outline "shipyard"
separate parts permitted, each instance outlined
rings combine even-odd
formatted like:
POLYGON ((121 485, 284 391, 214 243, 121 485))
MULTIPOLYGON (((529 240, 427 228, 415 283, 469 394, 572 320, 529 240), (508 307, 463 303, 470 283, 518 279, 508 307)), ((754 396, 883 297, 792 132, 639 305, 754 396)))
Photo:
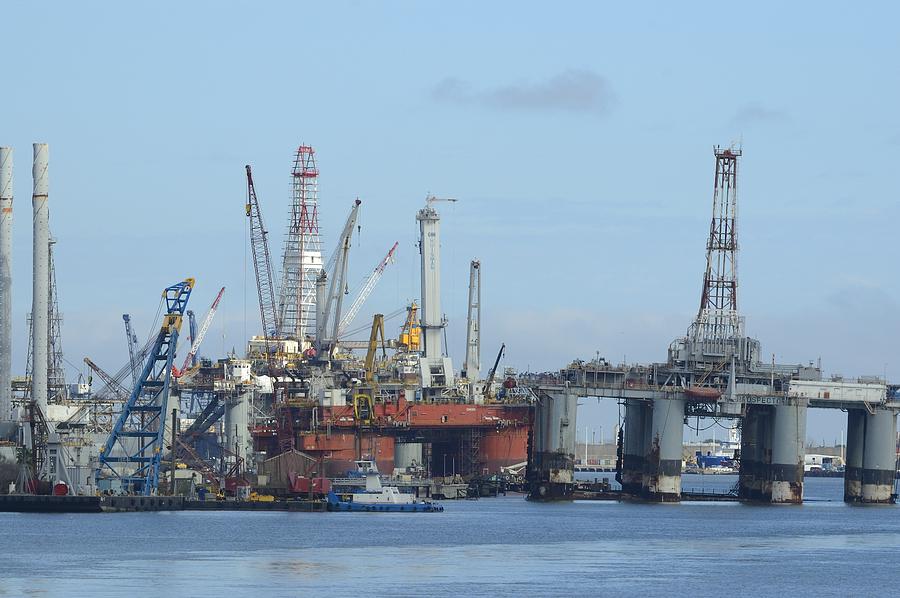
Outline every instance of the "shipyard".
MULTIPOLYGON (((468 280, 465 356, 459 369, 447 352, 441 292, 441 206, 458 200, 428 195, 414 217, 419 229, 420 297, 401 308, 397 333, 387 338, 384 314, 373 314, 366 341, 350 341, 347 334, 393 258, 399 243, 393 244, 345 306, 349 268, 363 201, 354 199, 330 257, 325 254, 319 222, 318 169, 313 146, 299 145, 292 160, 288 231, 280 259, 275 261, 250 165, 246 166, 246 196, 244 208, 262 331, 247 340, 245 353, 209 359, 199 353, 226 289, 222 286, 202 320, 187 308, 197 280, 190 277, 164 288, 155 333, 148 339, 137 338, 128 314, 122 314, 128 361, 112 375, 87 357, 88 383, 68 384, 62 369, 58 306, 49 230, 49 146, 33 144, 34 311, 47 317, 32 319, 26 377, 13 379, 4 366, 5 460, 17 463, 17 477, 8 487, 28 511, 35 508, 28 495, 145 497, 144 501, 99 500, 109 511, 174 505, 161 497, 187 497, 186 506, 207 498, 279 508, 283 500, 306 501, 308 510, 328 505, 340 495, 366 502, 366 493, 403 491, 396 496, 453 499, 481 495, 485 479, 494 479, 493 486, 527 491, 532 500, 576 499, 577 397, 615 398, 624 414, 616 427, 615 479, 622 492, 606 496, 668 502, 696 497, 696 493, 682 497, 681 472, 685 468, 683 428, 691 420, 731 421, 731 454, 696 454, 698 473, 721 471, 739 474, 733 497, 740 500, 797 503, 803 501, 806 409, 829 408, 847 412, 845 502, 896 502, 897 450, 896 410, 900 409, 900 387, 879 378, 824 379, 819 365, 763 363, 760 341, 743 335, 743 317, 737 309, 737 175, 741 149, 716 147, 713 210, 700 308, 685 337, 672 341, 666 363, 615 365, 600 357, 545 374, 498 372, 506 346, 502 344, 486 376, 481 373, 482 261, 471 259, 468 280)), ((11 202, 13 151, 3 147, 0 154, 6 201, 11 202)), ((3 229, 8 240, 12 218, 5 218, 3 229)), ((66 499, 44 504, 58 510, 66 499)))
POLYGON ((601 4, 344 2, 163 3, 97 7, 52 1, 4 6, 5 50, 0 66, 0 377, 0 594, 57 596, 254 594, 537 596, 890 595, 900 579, 891 562, 900 556, 900 283, 896 242, 900 188, 891 170, 900 156, 899 84, 889 74, 900 43, 893 29, 900 8, 881 2, 869 6, 601 4))

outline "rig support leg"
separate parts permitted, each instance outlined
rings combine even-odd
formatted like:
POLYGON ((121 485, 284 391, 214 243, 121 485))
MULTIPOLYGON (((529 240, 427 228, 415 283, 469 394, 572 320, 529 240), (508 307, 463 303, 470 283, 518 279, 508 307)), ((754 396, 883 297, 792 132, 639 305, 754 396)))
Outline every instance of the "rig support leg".
POLYGON ((577 395, 574 391, 567 389, 563 393, 550 395, 546 394, 540 396, 534 407, 532 451, 529 457, 527 472, 530 490, 528 499, 533 500, 570 500, 575 486, 574 460, 575 456, 577 395))
POLYGON ((893 487, 896 470, 896 416, 894 412, 889 410, 876 410, 874 414, 865 413, 865 438, 863 458, 861 493, 861 503, 889 504, 894 502, 893 487))
POLYGON ((756 405, 747 405, 745 414, 741 422, 741 446, 738 491, 739 498, 743 500, 758 500, 759 486, 758 482, 760 462, 758 426, 759 413, 756 405))
POLYGON ((865 443, 866 413, 859 409, 847 409, 847 420, 846 459, 844 479, 844 501, 850 503, 860 502, 862 498, 862 483, 863 459, 865 443))
POLYGON ((651 440, 647 460, 648 475, 643 489, 646 499, 662 502, 680 502, 681 492, 681 468, 683 453, 684 401, 679 399, 656 399, 653 403, 651 422, 651 440))
POLYGON ((802 504, 803 482, 805 464, 806 404, 777 405, 774 410, 774 420, 772 430, 771 503, 802 504))
POLYGON ((769 406, 757 405, 747 405, 745 414, 742 422, 741 457, 739 477, 739 498, 749 501, 760 502, 770 502, 772 494, 771 473, 773 408, 769 406))
POLYGON ((621 478, 622 491, 629 494, 636 495, 641 494, 646 452, 649 447, 644 444, 645 437, 646 415, 649 411, 643 402, 635 399, 628 399, 625 404, 624 441, 621 478))

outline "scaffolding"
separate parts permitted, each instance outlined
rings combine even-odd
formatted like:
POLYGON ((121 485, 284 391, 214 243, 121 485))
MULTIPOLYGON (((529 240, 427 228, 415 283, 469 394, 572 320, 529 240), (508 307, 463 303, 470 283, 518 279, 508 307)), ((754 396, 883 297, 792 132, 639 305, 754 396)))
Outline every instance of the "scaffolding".
POLYGON ((316 301, 315 290, 316 280, 324 265, 318 219, 318 170, 316 165, 314 148, 302 144, 296 151, 292 172, 292 201, 289 223, 284 247, 281 283, 278 295, 278 336, 282 338, 295 338, 301 342, 301 348, 305 348, 315 335, 316 327, 316 301))

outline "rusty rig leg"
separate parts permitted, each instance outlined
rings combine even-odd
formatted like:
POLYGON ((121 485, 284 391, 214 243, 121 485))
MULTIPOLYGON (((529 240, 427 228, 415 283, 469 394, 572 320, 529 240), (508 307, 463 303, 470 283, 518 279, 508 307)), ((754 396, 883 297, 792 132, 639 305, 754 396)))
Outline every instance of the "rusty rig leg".
POLYGON ((862 478, 866 423, 866 413, 860 409, 847 409, 847 421, 846 460, 844 479, 844 501, 850 503, 860 502, 862 498, 862 478))
POLYGON ((741 425, 741 447, 738 494, 740 499, 750 501, 759 500, 759 480, 761 463, 760 462, 761 453, 759 443, 759 411, 757 405, 747 405, 741 425))
POLYGON ((684 401, 677 399, 656 399, 653 404, 650 449, 647 456, 648 474, 643 492, 646 499, 660 502, 679 502, 681 497, 681 470, 683 447, 684 401))
POLYGON ((802 404, 776 405, 774 412, 772 431, 771 503, 802 504, 805 454, 806 418, 806 406, 802 404))
POLYGON ((622 492, 636 496, 641 493, 645 456, 649 447, 644 444, 645 436, 644 426, 649 425, 646 415, 650 414, 644 403, 635 399, 627 399, 625 407, 624 436, 624 445, 621 478, 622 492))
POLYGON ((528 466, 529 500, 571 500, 575 485, 574 458, 575 458, 577 393, 567 390, 561 394, 541 396, 534 406, 533 435, 532 450, 528 466))
POLYGON ((863 460, 861 492, 861 502, 876 504, 892 504, 895 500, 893 493, 893 487, 896 470, 896 416, 893 411, 885 410, 876 410, 874 414, 865 413, 865 438, 863 460))

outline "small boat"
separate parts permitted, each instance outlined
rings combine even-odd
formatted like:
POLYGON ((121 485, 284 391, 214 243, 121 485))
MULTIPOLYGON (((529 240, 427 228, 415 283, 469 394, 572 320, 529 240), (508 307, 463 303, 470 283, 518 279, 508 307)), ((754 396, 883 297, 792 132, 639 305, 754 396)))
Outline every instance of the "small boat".
POLYGON ((402 512, 443 512, 443 507, 435 502, 417 500, 413 495, 400 492, 399 488, 391 486, 383 486, 378 472, 373 462, 366 462, 366 484, 365 491, 351 493, 348 500, 343 500, 330 490, 327 495, 327 510, 332 511, 402 512))
POLYGON ((722 393, 717 389, 709 387, 692 386, 685 389, 685 394, 690 397, 703 400, 716 400, 720 398, 722 393))

